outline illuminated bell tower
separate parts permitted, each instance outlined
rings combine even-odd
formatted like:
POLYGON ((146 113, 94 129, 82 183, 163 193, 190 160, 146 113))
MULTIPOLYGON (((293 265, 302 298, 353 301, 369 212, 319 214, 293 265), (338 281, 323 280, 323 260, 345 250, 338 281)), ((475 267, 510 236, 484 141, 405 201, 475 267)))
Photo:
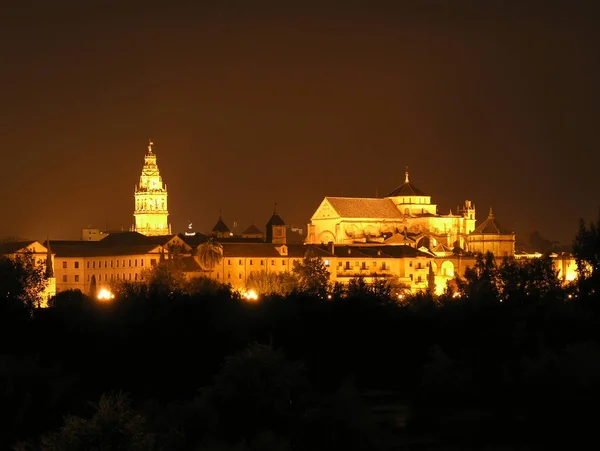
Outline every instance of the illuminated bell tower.
POLYGON ((151 140, 149 143, 139 184, 135 188, 135 208, 134 212, 135 224, 133 230, 139 233, 149 236, 171 235, 171 226, 168 222, 167 195, 167 186, 162 181, 156 161, 156 156, 152 149, 153 143, 151 140))

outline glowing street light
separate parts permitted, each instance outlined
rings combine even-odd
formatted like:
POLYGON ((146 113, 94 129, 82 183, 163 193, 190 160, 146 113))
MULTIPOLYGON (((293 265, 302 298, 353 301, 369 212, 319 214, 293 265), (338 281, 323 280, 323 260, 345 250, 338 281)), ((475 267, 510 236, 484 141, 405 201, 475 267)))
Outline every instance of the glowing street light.
POLYGON ((97 296, 98 300, 105 301, 114 299, 114 294, 108 290, 104 288, 100 290, 97 296))
POLYGON ((250 291, 246 291, 243 295, 244 298, 250 301, 254 301, 258 300, 258 294, 253 290, 248 290, 250 291))

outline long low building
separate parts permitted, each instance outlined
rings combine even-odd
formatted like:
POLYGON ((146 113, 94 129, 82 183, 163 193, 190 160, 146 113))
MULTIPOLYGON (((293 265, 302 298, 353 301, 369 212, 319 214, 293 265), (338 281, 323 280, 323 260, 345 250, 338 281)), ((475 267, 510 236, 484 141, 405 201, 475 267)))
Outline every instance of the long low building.
MULTIPOLYGON (((368 283, 378 279, 392 279, 414 292, 428 288, 430 273, 433 273, 437 292, 441 293, 450 279, 463 274, 466 268, 475 264, 475 258, 469 254, 457 254, 441 245, 432 250, 424 247, 417 249, 409 244, 386 245, 288 244, 281 242, 261 242, 254 239, 211 238, 218 248, 219 256, 209 268, 202 262, 201 249, 210 238, 203 235, 187 236, 183 235, 145 236, 135 232, 111 233, 100 241, 65 241, 5 243, 0 249, 2 254, 15 255, 28 252, 33 254, 38 264, 46 265, 49 254, 54 276, 50 282, 45 298, 62 291, 75 289, 88 293, 94 283, 98 291, 118 281, 141 282, 149 271, 162 261, 172 259, 177 262, 187 278, 208 277, 228 285, 237 290, 246 290, 249 277, 258 272, 277 273, 289 272, 309 254, 322 259, 330 274, 330 281, 345 284, 360 276, 368 283)), ((576 264, 571 255, 552 255, 559 277, 566 282, 576 279, 576 264)), ((515 258, 539 258, 541 254, 517 254, 515 258)))

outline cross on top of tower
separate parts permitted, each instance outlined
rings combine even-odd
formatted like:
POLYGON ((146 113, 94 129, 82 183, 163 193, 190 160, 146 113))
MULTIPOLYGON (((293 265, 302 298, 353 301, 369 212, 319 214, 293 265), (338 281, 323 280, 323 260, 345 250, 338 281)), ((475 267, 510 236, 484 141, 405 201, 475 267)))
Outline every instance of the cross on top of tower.
POLYGON ((149 140, 148 148, 148 152, 151 153, 153 152, 152 149, 153 144, 152 140, 149 140))
POLYGON ((409 177, 408 166, 406 166, 405 171, 405 183, 409 183, 409 177))

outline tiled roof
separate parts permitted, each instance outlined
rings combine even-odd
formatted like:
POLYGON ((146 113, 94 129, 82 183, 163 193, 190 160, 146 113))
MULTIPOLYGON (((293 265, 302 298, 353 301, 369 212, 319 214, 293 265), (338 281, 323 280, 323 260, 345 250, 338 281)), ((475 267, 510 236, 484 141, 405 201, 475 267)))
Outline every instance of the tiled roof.
POLYGON ((281 217, 276 213, 273 213, 272 217, 269 220, 266 225, 267 229, 268 228, 272 226, 280 226, 285 225, 285 223, 281 217))
POLYGON ((391 236, 384 241, 384 244, 389 245, 401 245, 407 243, 414 243, 417 241, 414 239, 409 235, 406 236, 402 233, 398 233, 391 236))
POLYGON ((411 258, 418 257, 431 257, 431 255, 406 245, 378 246, 356 246, 336 245, 334 248, 334 254, 340 258, 348 257, 353 258, 400 258, 407 257, 411 258))
POLYGON ((242 235, 255 235, 259 234, 261 235, 264 233, 254 224, 253 224, 247 228, 243 233, 242 231, 242 235))
POLYGON ((181 258, 182 268, 183 272, 201 272, 202 270, 199 264, 193 257, 189 256, 184 256, 186 257, 181 258))
POLYGON ((425 193, 413 185, 409 182, 406 182, 394 189, 387 197, 410 196, 426 196, 425 193))
POLYGON ((448 247, 442 243, 438 243, 438 245, 434 247, 433 252, 452 252, 452 249, 448 247))
POLYGON ((7 255, 15 253, 22 250, 27 247, 36 242, 36 241, 33 240, 31 241, 8 242, 0 244, 0 255, 7 255))
POLYGON ((365 218, 388 219, 402 219, 403 216, 390 199, 372 198, 357 198, 335 197, 326 197, 326 199, 341 217, 350 218, 365 218))
POLYGON ((111 233, 107 236, 98 242, 99 243, 104 246, 116 246, 139 245, 147 244, 164 245, 173 237, 173 235, 151 236, 146 236, 137 232, 117 232, 115 233, 111 233))
POLYGON ((325 258, 333 256, 328 246, 320 245, 307 245, 295 243, 293 244, 288 244, 288 255, 293 258, 304 258, 308 252, 312 255, 325 258))
POLYGON ((256 258, 265 257, 280 257, 279 253, 276 249, 276 245, 269 243, 237 243, 221 242, 223 249, 223 258, 232 257, 258 257, 256 258))
POLYGON ((207 241, 209 237, 205 235, 200 233, 195 233, 194 235, 190 235, 180 234, 178 236, 191 247, 195 247, 207 241))
POLYGON ((221 216, 219 218, 212 230, 214 232, 219 232, 221 233, 230 232, 230 230, 223 221, 221 216))
POLYGON ((158 246, 154 244, 142 244, 106 246, 99 244, 103 242, 74 241, 70 242, 60 241, 50 241, 51 248, 56 257, 95 257, 114 256, 137 255, 142 255, 150 253, 154 251, 158 254, 158 246))
POLYGON ((496 220, 493 213, 491 208, 487 219, 483 222, 471 232, 471 235, 486 234, 512 234, 513 232, 509 231, 501 226, 496 220))

